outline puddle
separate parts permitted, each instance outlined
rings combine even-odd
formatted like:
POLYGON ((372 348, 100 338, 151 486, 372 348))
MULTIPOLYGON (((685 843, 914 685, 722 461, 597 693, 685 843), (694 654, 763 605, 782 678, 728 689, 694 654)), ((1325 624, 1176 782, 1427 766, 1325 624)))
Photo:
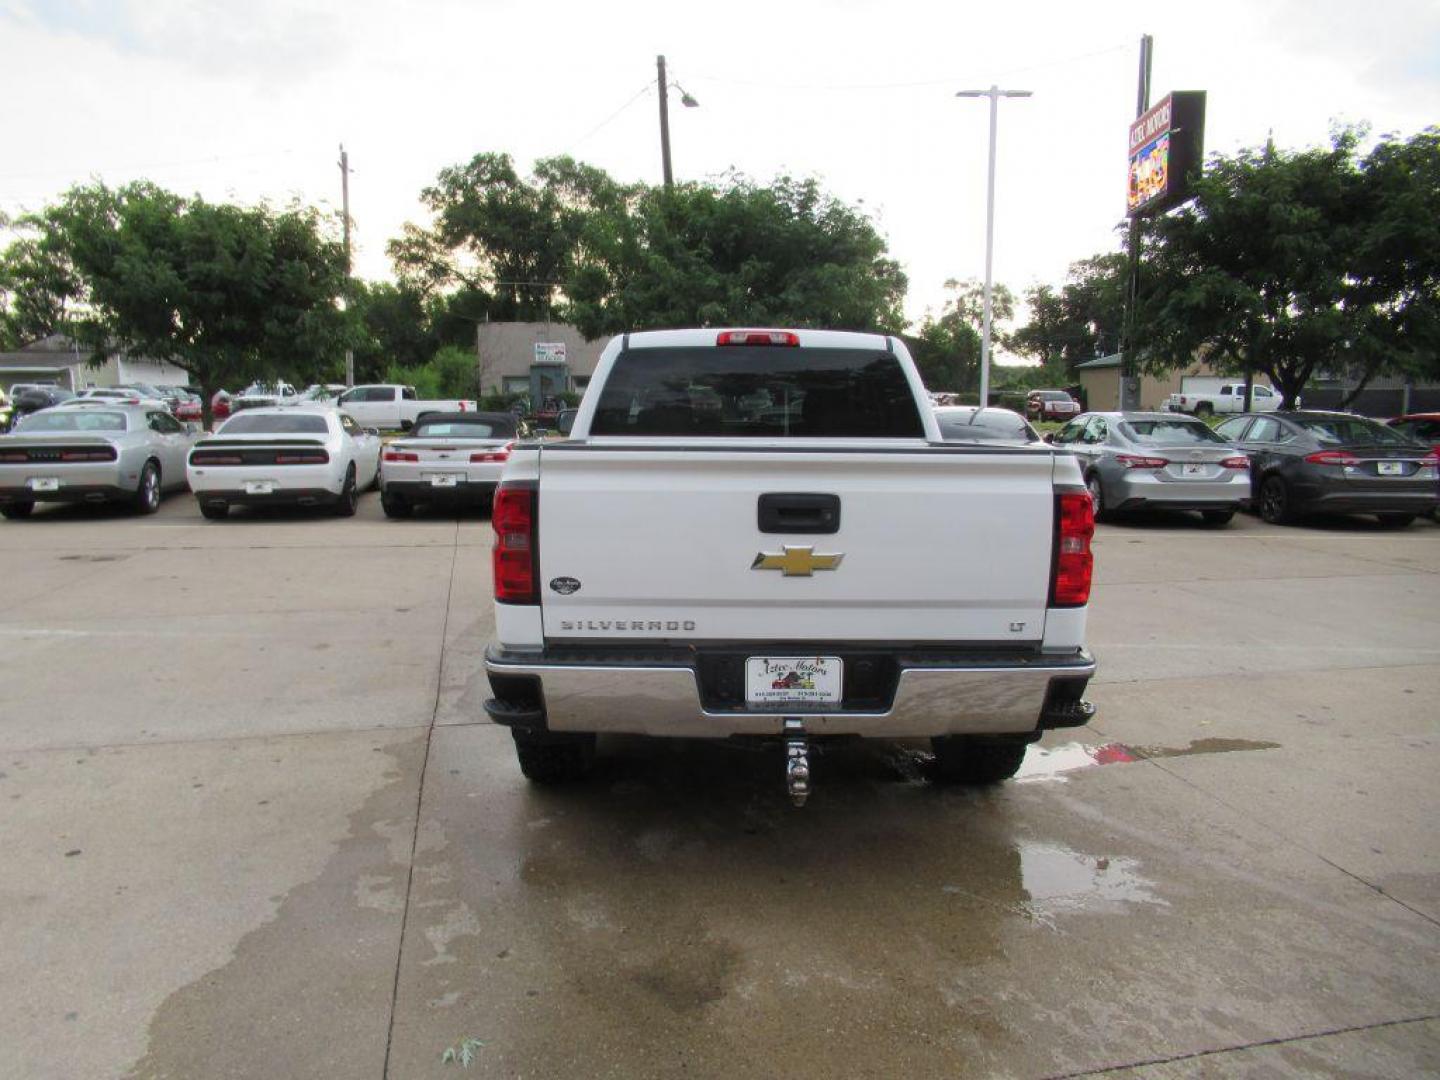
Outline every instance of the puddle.
POLYGON ((1257 740, 1216 738, 1192 740, 1189 745, 1183 748, 1156 746, 1135 747, 1134 752, 1138 757, 1149 758, 1163 758, 1242 751, 1275 749, 1280 748, 1280 744, 1274 742, 1257 740))
POLYGON ((1015 778, 1016 782, 1064 781, 1067 773, 1099 765, 1122 763, 1139 760, 1139 755, 1123 744, 1115 743, 1095 745, 1076 742, 1052 748, 1031 746, 1015 778))
POLYGON ((1015 778, 1016 783, 1065 782, 1067 774, 1095 766, 1155 759, 1246 751, 1277 749, 1281 744, 1269 741, 1228 738, 1206 738, 1191 741, 1187 747, 1131 746, 1119 743, 1092 745, 1077 742, 1051 748, 1031 746, 1015 778))
POLYGON ((1022 842, 1019 846, 1022 885, 1030 900, 1021 906, 1030 914, 1047 915, 1062 911, 1117 910, 1127 904, 1169 905, 1153 893, 1153 883, 1139 875, 1137 860, 1123 857, 1098 857, 1079 853, 1059 845, 1022 842))

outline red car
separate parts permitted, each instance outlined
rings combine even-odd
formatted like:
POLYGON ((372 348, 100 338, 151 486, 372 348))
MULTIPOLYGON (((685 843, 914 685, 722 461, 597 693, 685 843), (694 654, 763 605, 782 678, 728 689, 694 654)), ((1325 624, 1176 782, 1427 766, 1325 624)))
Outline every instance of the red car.
MULTIPOLYGON (((1440 453, 1440 412, 1409 414, 1386 421, 1387 425, 1400 431, 1410 438, 1429 445, 1440 453)), ((1436 520, 1440 522, 1440 508, 1435 513, 1436 520)))
POLYGON ((219 390, 211 398, 211 410, 213 419, 217 421, 227 419, 231 412, 231 396, 227 391, 219 390))
POLYGON ((1080 414, 1081 410, 1079 403, 1068 393, 1062 390, 1033 390, 1028 394, 1026 404, 1026 415, 1033 420, 1068 420, 1080 414))
POLYGON ((178 400, 173 409, 173 413, 176 419, 182 422, 200 422, 202 418, 202 408, 200 399, 195 397, 178 400))

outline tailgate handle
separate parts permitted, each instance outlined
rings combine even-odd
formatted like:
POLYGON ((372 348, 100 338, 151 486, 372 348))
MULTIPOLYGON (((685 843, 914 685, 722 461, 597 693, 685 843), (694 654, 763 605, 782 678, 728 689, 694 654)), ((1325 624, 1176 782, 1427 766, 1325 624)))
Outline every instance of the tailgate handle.
POLYGON ((758 496, 758 526, 761 533, 782 534, 833 534, 838 532, 840 523, 840 499, 837 495, 804 493, 769 493, 758 496))

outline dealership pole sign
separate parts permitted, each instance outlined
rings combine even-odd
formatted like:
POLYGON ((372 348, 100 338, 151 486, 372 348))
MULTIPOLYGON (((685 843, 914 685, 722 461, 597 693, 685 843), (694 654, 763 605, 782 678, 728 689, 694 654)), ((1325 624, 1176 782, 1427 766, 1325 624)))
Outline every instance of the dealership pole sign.
POLYGON ((1191 196, 1190 184, 1203 162, 1204 145, 1205 91, 1172 92, 1136 119, 1130 128, 1127 214, 1132 217, 1160 213, 1184 202, 1191 196))

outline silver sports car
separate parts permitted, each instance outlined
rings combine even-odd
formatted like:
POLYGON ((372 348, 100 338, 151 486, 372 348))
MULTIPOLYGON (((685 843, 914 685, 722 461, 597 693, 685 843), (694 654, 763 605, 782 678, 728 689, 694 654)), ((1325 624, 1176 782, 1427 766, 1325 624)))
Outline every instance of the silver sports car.
POLYGON ((0 437, 0 514, 10 519, 28 517, 37 502, 129 502, 140 514, 157 511, 163 491, 186 487, 186 457, 200 434, 177 421, 159 402, 139 405, 94 405, 86 408, 58 407, 37 411, 19 420, 10 433, 0 437))

